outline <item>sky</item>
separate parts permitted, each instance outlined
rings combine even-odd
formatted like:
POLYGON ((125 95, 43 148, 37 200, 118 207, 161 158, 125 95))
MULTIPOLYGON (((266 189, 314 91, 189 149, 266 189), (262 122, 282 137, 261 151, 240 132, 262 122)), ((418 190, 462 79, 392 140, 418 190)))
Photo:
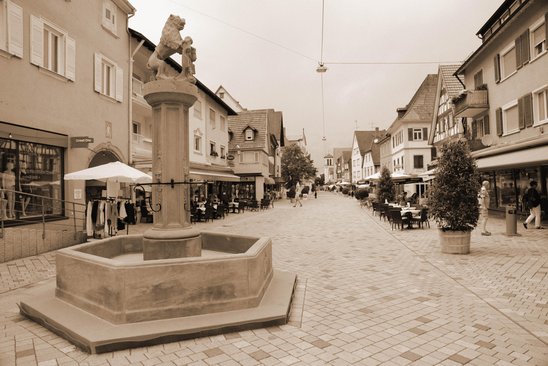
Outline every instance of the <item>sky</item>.
MULTIPOLYGON (((197 50, 196 77, 214 92, 221 84, 245 108, 252 110, 270 108, 283 112, 284 125, 289 136, 305 133, 309 151, 321 174, 323 157, 335 147, 352 147, 353 130, 387 129, 397 116, 396 109, 407 104, 428 73, 437 73, 438 65, 461 62, 481 45, 477 32, 504 0, 378 0, 190 0, 129 0, 137 10, 128 25, 157 44, 164 24, 171 13, 186 18, 186 26, 180 35, 192 37, 197 50), (322 74, 315 71, 321 60, 329 69, 322 74)), ((181 57, 172 56, 179 63, 181 57)))

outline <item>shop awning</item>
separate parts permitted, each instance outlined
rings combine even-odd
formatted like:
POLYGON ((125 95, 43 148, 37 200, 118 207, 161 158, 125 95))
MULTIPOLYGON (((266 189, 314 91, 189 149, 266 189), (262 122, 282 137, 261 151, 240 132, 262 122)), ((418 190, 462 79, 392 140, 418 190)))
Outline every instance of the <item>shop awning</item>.
POLYGON ((269 185, 273 185, 276 184, 275 180, 273 178, 269 177, 265 177, 265 184, 269 185))
POLYGON ((544 164, 548 163, 548 145, 511 152, 498 155, 479 158, 476 160, 478 168, 484 170, 492 168, 516 167, 536 165, 539 164, 544 164))
POLYGON ((189 178, 195 181, 197 180, 210 181, 219 181, 236 182, 240 182, 240 177, 235 175, 228 172, 217 171, 213 170, 209 170, 193 168, 189 172, 189 178))

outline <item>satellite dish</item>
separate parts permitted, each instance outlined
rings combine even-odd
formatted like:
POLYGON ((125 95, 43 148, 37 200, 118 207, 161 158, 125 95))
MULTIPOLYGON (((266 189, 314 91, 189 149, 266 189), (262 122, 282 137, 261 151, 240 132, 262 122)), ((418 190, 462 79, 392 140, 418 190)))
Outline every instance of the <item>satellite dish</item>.
POLYGON ((494 139, 492 135, 488 134, 482 136, 481 141, 483 145, 488 147, 492 145, 494 143, 494 139))

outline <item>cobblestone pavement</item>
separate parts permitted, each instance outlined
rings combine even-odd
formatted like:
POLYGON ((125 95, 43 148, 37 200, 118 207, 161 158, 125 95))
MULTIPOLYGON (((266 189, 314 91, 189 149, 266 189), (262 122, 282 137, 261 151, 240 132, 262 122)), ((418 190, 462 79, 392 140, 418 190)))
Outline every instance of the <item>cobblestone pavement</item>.
MULTIPOLYGON (((509 237, 503 235, 505 222, 500 219, 490 219, 488 226, 493 235, 487 238, 474 231, 472 235, 472 252, 468 255, 448 255, 439 253, 436 228, 399 231, 390 229, 390 225, 359 206, 358 201, 323 191, 317 199, 304 200, 304 207, 294 208, 286 202, 276 202, 275 208, 255 213, 246 213, 208 224, 198 224, 198 228, 272 237, 275 268, 297 272, 299 277, 290 322, 286 325, 97 355, 83 353, 66 341, 19 315, 16 303, 28 287, 55 275, 54 257, 51 253, 0 264, 0 365, 224 365, 498 365, 548 365, 548 230, 520 230, 523 236, 509 237)), ((134 233, 144 228, 140 226, 129 229, 134 233)))

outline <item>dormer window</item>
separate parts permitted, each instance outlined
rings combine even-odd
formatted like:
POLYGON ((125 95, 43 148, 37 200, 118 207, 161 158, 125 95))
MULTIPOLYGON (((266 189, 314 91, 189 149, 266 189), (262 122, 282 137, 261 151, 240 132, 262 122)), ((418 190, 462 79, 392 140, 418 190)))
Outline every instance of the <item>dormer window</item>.
POLYGON ((248 141, 253 141, 255 137, 255 132, 257 131, 253 128, 249 126, 244 130, 245 140, 248 141))

